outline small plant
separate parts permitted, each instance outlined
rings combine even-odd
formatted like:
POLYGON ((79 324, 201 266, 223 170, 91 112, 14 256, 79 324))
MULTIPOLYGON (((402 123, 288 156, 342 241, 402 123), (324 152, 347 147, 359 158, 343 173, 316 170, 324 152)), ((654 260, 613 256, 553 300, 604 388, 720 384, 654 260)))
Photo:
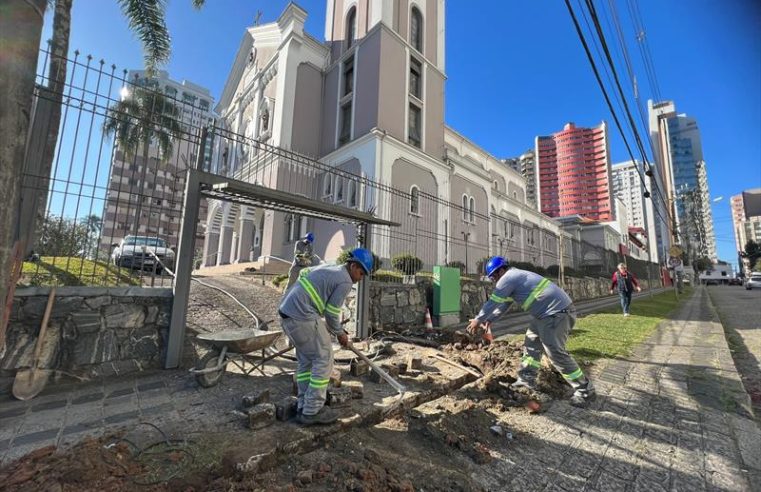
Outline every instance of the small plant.
POLYGON ((548 274, 547 270, 540 266, 536 266, 529 262, 511 262, 510 265, 516 268, 533 272, 543 276, 548 274))
POLYGON ((287 281, 288 277, 289 278, 287 274, 282 274, 277 276, 272 279, 272 284, 279 288, 280 288, 282 283, 287 281))
POLYGON ((448 267, 457 268, 459 269, 460 273, 460 275, 464 275, 466 271, 466 266, 463 262, 459 261, 452 261, 447 264, 448 267))
POLYGON ((394 269, 406 275, 413 275, 422 269, 423 263, 421 259, 408 253, 406 254, 401 254, 393 257, 391 262, 394 269))
POLYGON ((476 266, 476 273, 480 276, 481 276, 485 275, 485 266, 489 259, 489 257, 485 257, 478 260, 476 266))

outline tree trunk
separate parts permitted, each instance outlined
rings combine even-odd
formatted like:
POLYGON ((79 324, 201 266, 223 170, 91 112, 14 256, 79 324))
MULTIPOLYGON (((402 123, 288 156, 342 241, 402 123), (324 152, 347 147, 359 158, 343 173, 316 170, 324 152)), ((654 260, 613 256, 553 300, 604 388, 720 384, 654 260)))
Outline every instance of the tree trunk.
POLYGON ((0 188, 0 320, 3 317, 14 258, 12 254, 17 236, 21 178, 32 100, 42 26, 47 0, 0 0, 0 62, 0 93, 5 101, 0 106, 0 188))
MULTIPOLYGON (((38 100, 38 108, 35 112, 35 119, 32 123, 39 133, 46 136, 40 159, 36 164, 37 171, 27 174, 23 192, 24 219, 21 225, 22 232, 21 237, 25 244, 25 257, 31 252, 35 245, 39 228, 44 221, 53 164, 61 123, 62 101, 67 73, 67 58, 69 46, 72 0, 56 0, 53 22, 53 36, 50 49, 47 86, 39 88, 41 96, 38 100), (41 111, 43 105, 49 111, 41 111)), ((26 158, 33 159, 34 155, 26 158)))
MULTIPOLYGON (((143 143, 142 170, 140 176, 139 188, 136 209, 136 214, 134 230, 134 235, 139 235, 139 228, 141 217, 143 199, 144 199, 145 182, 149 157, 150 139, 146 139, 143 143)), ((147 224, 146 229, 147 231, 147 224)))

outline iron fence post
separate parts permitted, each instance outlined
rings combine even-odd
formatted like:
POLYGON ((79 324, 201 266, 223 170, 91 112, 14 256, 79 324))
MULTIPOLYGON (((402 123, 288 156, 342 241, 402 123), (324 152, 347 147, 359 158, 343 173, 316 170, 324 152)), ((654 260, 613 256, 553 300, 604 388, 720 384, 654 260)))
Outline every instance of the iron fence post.
MULTIPOLYGON (((369 326, 370 316, 369 310, 370 290, 370 275, 366 275, 358 284, 357 297, 357 321, 356 336, 362 340, 370 336, 370 330, 369 326)), ((358 243, 359 247, 370 249, 371 243, 371 238, 370 236, 371 228, 368 224, 364 223, 359 226, 358 243)))

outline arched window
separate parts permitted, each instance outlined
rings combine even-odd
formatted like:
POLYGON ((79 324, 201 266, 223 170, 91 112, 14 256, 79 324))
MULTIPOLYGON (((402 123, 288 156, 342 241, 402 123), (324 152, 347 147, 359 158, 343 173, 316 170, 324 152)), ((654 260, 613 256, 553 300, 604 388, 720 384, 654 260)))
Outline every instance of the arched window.
POLYGON ((409 213, 418 215, 420 207, 419 206, 419 188, 415 185, 413 185, 410 190, 410 208, 409 213))
POLYGON ((423 22, 422 15, 417 7, 413 7, 411 10, 410 23, 410 43, 418 52, 423 53, 423 22))
POLYGON ((468 211, 468 199, 467 195, 463 194, 462 199, 463 219, 464 221, 468 221, 469 216, 468 211))
POLYGON ((474 197, 470 197, 469 202, 469 214, 470 222, 474 223, 475 221, 475 201, 474 197))
POLYGON ((332 179, 332 175, 328 173, 324 176, 323 181, 323 198, 327 198, 331 197, 333 192, 332 179))
POLYGON ((356 7, 352 7, 347 14, 345 30, 346 34, 346 48, 348 49, 352 46, 355 39, 356 29, 356 7))

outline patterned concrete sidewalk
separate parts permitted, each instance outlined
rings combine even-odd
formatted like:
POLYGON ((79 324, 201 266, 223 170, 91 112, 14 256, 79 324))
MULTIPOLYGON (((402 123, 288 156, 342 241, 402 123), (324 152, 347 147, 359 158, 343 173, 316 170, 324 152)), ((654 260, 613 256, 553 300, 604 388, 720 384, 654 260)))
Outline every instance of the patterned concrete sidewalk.
MULTIPOLYGON (((576 409, 563 402, 552 407, 538 420, 536 437, 516 456, 508 455, 502 471, 485 470, 484 482, 494 484, 495 490, 596 491, 761 491, 761 432, 749 414, 749 400, 735 368, 716 313, 704 289, 699 288, 670 321, 665 323, 629 357, 610 362, 597 380, 598 398, 587 410, 576 409), (504 475, 514 477, 505 489, 504 475)), ((611 336, 615 336, 615 327, 611 327, 611 336)))

